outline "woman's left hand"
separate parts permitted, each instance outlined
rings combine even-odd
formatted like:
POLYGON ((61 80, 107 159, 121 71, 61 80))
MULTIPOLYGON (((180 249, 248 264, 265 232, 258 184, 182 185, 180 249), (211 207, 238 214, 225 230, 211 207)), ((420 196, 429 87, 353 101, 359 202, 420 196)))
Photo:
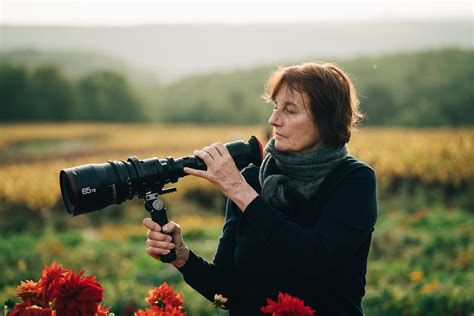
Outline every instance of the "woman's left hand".
POLYGON ((242 211, 255 198, 257 194, 253 189, 246 181, 240 172, 237 168, 235 163, 227 148, 221 143, 215 143, 210 146, 206 146, 201 150, 194 151, 195 156, 201 158, 205 163, 207 167, 207 170, 198 170, 186 167, 182 170, 188 174, 204 178, 213 183, 214 183, 221 192, 236 203, 242 211))

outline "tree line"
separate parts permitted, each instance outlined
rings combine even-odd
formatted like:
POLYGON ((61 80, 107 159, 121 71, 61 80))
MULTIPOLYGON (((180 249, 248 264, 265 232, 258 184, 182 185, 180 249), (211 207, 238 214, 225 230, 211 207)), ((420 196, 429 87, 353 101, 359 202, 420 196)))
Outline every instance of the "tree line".
MULTIPOLYGON (((387 55, 375 57, 364 57, 347 60, 329 60, 338 64, 349 73, 356 87, 361 103, 361 110, 365 115, 363 125, 407 126, 457 126, 474 125, 474 50, 443 49, 408 53, 387 55)), ((177 122, 186 121, 190 122, 259 123, 265 122, 271 110, 271 106, 267 106, 261 97, 265 81, 276 66, 267 66, 248 70, 194 77, 178 81, 161 89, 159 102, 154 105, 155 117, 167 122, 177 122)), ((303 61, 288 62, 288 65, 298 64, 303 61)))
MULTIPOLYGON (((270 73, 276 66, 265 66, 222 73, 213 73, 188 77, 166 85, 131 84, 127 77, 115 71, 93 71, 78 78, 67 78, 57 66, 42 66, 35 69, 27 69, 20 65, 2 64, 0 68, 0 93, 1 97, 0 120, 6 122, 13 121, 148 121, 172 123, 190 122, 207 124, 212 123, 246 124, 265 123, 272 108, 262 100, 263 86, 270 73)), ((474 125, 474 113, 472 109, 474 98, 474 50, 452 49, 443 49, 372 57, 364 57, 347 60, 331 60, 342 66, 352 77, 361 101, 361 108, 365 115, 364 125, 393 126, 465 126, 474 125)), ((289 66, 303 61, 289 62, 289 66)))
POLYGON ((141 102, 124 76, 112 71, 97 71, 86 74, 75 80, 67 78, 57 66, 51 65, 45 65, 32 70, 27 69, 23 66, 17 65, 1 64, 0 69, 0 93, 2 106, 0 108, 0 121, 7 122, 31 121, 141 121, 145 119, 141 102))

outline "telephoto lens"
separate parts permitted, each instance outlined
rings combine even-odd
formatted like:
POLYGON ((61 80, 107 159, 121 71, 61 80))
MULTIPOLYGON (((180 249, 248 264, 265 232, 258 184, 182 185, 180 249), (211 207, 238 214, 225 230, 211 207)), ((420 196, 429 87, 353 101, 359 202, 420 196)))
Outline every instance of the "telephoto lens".
MULTIPOLYGON (((162 188, 168 183, 177 182, 179 178, 188 175, 182 171, 184 167, 205 170, 207 165, 197 156, 187 156, 175 160, 171 157, 164 159, 152 158, 141 160, 133 156, 124 161, 110 161, 99 164, 88 164, 60 170, 60 184, 63 201, 69 214, 74 216, 102 209, 113 204, 120 204, 135 197, 144 198, 146 194, 162 188)), ((240 170, 251 164, 260 166, 263 156, 262 143, 253 135, 247 143, 243 141, 236 141, 224 144, 240 170)))

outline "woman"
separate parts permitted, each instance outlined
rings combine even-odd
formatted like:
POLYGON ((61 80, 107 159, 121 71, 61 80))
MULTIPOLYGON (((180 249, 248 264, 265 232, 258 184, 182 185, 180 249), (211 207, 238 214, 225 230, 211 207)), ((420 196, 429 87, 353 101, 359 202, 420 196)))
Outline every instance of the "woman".
POLYGON ((358 100, 354 87, 346 74, 334 64, 307 63, 302 65, 277 69, 266 83, 265 98, 275 105, 268 122, 273 126, 274 136, 266 146, 267 155, 259 168, 251 166, 239 172, 224 145, 217 143, 194 152, 207 164, 207 171, 186 168, 184 172, 212 181, 228 199, 225 222, 214 260, 211 264, 191 251, 183 241, 180 226, 172 222, 161 227, 149 219, 143 221, 148 230, 147 253, 157 259, 174 247, 178 257, 172 264, 181 271, 186 282, 210 300, 218 293, 229 299, 226 305, 232 315, 260 315, 259 308, 266 305, 266 298, 276 299, 279 291, 301 298, 320 315, 363 315, 361 300, 364 294, 368 252, 377 215, 376 182, 374 171, 367 165, 347 155, 347 145, 353 128, 361 116, 358 110, 358 100))

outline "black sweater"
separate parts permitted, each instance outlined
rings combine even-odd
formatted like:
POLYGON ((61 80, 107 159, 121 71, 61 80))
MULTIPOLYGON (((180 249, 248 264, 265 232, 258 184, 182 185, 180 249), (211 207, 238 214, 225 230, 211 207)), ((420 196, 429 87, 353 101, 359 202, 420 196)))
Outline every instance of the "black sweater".
MULTIPOLYGON (((229 298, 227 306, 231 315, 261 315, 259 309, 266 304, 266 298, 276 299, 279 291, 301 298, 320 315, 363 315, 361 300, 364 294, 368 252, 377 216, 376 181, 374 171, 364 163, 349 157, 333 170, 324 181, 319 191, 309 201, 291 191, 285 193, 291 207, 283 211, 273 208, 261 195, 254 199, 243 212, 231 201, 227 202, 225 223, 213 263, 208 262, 191 251, 188 261, 180 270, 186 282, 212 302, 215 293, 229 298)), ((258 180, 258 168, 252 165, 242 172, 247 181, 258 193, 261 189, 258 180)))

